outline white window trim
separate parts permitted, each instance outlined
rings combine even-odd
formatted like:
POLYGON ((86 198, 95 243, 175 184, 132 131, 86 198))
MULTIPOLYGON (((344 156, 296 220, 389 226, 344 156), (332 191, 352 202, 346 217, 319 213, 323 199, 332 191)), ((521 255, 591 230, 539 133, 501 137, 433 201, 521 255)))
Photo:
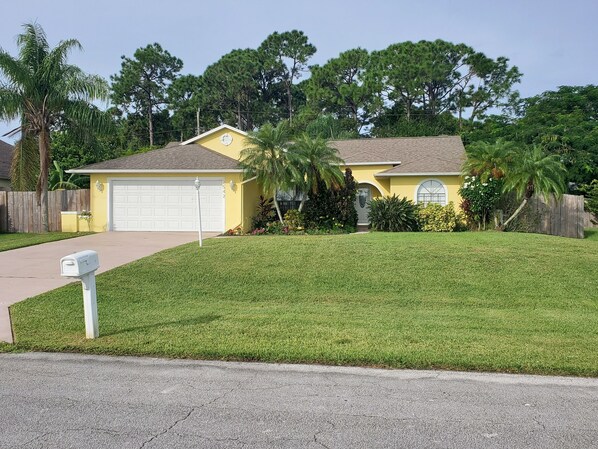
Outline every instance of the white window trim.
POLYGON ((414 194, 414 202, 415 204, 419 204, 418 197, 418 192, 421 185, 429 181, 435 181, 439 183, 444 187, 445 193, 445 203, 443 206, 449 205, 449 201, 450 203, 448 189, 445 183, 440 180, 436 178, 428 178, 423 180, 416 186, 414 194))

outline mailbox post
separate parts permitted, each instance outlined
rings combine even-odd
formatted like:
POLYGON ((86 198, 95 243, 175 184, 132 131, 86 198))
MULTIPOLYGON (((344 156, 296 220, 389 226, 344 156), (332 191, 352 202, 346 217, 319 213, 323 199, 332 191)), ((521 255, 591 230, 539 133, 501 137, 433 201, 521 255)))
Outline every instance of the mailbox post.
POLYGON ((99 334, 97 307, 97 298, 96 291, 95 272, 99 267, 99 261, 97 252, 90 250, 86 250, 65 256, 60 260, 61 276, 81 279, 83 290, 84 314, 86 334, 86 338, 90 339, 97 338, 99 334))

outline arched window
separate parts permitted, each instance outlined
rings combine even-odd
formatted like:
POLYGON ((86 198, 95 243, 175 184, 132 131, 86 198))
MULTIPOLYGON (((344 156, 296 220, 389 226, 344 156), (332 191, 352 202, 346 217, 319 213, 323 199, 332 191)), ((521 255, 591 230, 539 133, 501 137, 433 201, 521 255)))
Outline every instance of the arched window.
POLYGON ((439 204, 443 206, 447 204, 447 193, 445 185, 439 181, 435 180, 428 180, 423 182, 419 185, 417 189, 417 193, 416 202, 425 206, 429 203, 434 203, 439 204))

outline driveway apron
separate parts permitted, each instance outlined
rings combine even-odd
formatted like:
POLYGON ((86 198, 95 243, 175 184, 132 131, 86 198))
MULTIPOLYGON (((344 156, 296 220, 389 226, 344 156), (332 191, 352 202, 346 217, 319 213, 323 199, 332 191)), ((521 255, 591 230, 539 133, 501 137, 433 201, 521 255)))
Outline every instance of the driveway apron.
MULTIPOLYGON (((101 273, 160 251, 197 240, 197 233, 191 232, 106 232, 42 244, 8 251, 0 252, 0 341, 13 342, 8 307, 15 303, 75 281, 76 280, 60 277, 59 266, 60 257, 83 250, 93 250, 98 252, 100 267, 97 273, 101 273)), ((218 234, 212 233, 204 236, 212 237, 218 234)))

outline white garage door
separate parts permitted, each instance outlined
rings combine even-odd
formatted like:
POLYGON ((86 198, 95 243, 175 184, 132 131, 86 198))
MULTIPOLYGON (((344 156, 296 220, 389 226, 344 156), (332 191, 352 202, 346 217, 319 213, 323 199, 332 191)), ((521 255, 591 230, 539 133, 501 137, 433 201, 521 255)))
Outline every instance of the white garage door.
MULTIPOLYGON (((194 179, 167 180, 155 179, 136 179, 134 180, 113 180, 111 184, 111 229, 115 231, 193 231, 197 230, 197 200, 194 179)), ((223 179, 200 179, 201 183, 200 191, 202 226, 203 231, 224 232, 224 198, 223 179)))

